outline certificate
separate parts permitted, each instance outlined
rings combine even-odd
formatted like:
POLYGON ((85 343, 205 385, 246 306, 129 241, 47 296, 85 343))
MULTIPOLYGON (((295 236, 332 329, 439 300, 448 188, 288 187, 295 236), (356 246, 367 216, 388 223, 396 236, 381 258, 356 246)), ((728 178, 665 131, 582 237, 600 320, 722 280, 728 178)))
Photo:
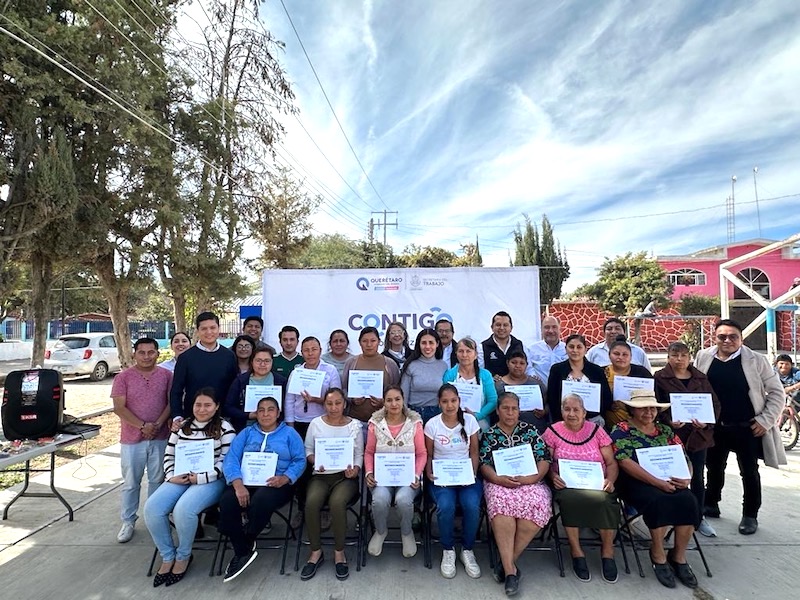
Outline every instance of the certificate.
POLYGON ((687 423, 695 419, 701 423, 715 423, 716 419, 714 414, 711 393, 671 393, 670 397, 672 420, 687 423))
POLYGON ((415 454, 412 452, 404 452, 400 453, 376 453, 374 456, 374 477, 378 485, 389 487, 402 487, 411 485, 416 480, 415 465, 415 454))
POLYGON ((533 455, 532 448, 529 444, 526 444, 509 448, 500 449, 492 451, 492 456, 496 473, 501 476, 525 476, 537 474, 538 470, 533 455))
POLYGON ((314 466, 317 471, 321 466, 327 471, 341 471, 353 466, 354 458, 354 438, 349 437, 316 438, 314 449, 315 462, 314 466))
POLYGON ((432 459, 433 474, 435 479, 434 483, 438 486, 457 486, 470 485, 475 482, 472 460, 468 458, 463 459, 432 459))
POLYGON ((277 464, 278 454, 273 452, 244 452, 241 463, 242 479, 242 483, 246 486, 265 486, 268 479, 275 475, 277 464))
POLYGON ((543 399, 539 385, 504 385, 504 392, 513 392, 519 397, 520 411, 544 410, 543 399))
POLYGON ((177 442, 175 446, 175 455, 174 472, 176 476, 185 474, 209 472, 214 469, 214 439, 206 439, 198 441, 182 440, 177 442))
POLYGON ((595 490, 602 490, 604 483, 604 476, 602 466, 599 462, 563 459, 558 460, 559 475, 568 488, 595 490))
POLYGON ((562 384, 562 399, 569 394, 576 394, 583 399, 584 406, 587 412, 600 412, 601 402, 601 384, 589 383, 565 380, 562 384))
POLYGON ((280 386, 274 385, 264 385, 248 384, 245 389, 245 399, 244 412, 256 412, 258 402, 263 398, 268 397, 272 397, 277 400, 279 409, 282 409, 282 390, 280 386))
POLYGON ((320 397, 325 376, 325 372, 318 370, 299 367, 294 369, 290 374, 289 381, 287 387, 287 393, 301 395, 305 390, 311 397, 320 397))
POLYGON ((458 392, 460 400, 460 405, 462 409, 468 409, 474 412, 478 412, 481 410, 483 403, 483 390, 482 385, 478 385, 461 382, 452 382, 458 392))
POLYGON ((351 370, 348 375, 348 386, 347 395, 351 398, 374 397, 379 398, 383 398, 383 371, 351 370))
POLYGON ((679 445, 671 445, 651 448, 642 448, 635 450, 640 466, 653 476, 662 479, 667 480, 673 477, 681 479, 690 479, 691 477, 684 453, 683 446, 679 445))
POLYGON ((641 390, 654 391, 654 378, 633 377, 616 375, 613 381, 613 401, 626 401, 630 399, 632 390, 641 390))

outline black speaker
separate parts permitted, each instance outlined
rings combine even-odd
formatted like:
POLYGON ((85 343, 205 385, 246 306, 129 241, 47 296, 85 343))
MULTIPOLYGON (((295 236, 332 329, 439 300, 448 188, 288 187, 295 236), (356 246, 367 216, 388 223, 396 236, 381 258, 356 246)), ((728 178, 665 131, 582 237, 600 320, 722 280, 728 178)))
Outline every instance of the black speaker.
POLYGON ((1 411, 3 434, 9 440, 34 439, 54 437, 61 423, 64 407, 64 397, 63 378, 60 372, 50 369, 31 369, 20 371, 12 371, 6 376, 1 411))

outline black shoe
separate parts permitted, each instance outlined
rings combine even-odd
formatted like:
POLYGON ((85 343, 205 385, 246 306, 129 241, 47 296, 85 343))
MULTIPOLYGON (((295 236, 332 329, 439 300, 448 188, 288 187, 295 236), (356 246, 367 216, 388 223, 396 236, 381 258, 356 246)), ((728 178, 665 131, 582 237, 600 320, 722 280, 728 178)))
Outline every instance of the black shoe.
POLYGON ((183 579, 188 572, 190 567, 193 560, 193 555, 190 555, 186 568, 182 573, 177 573, 172 572, 168 573, 164 582, 166 587, 169 587, 178 583, 183 579))
POLYGON ((324 555, 319 558, 319 559, 316 563, 308 562, 306 564, 303 568, 301 572, 300 578, 303 582, 309 580, 314 577, 319 567, 323 564, 324 560, 324 555))
POLYGON ((655 574, 659 582, 666 587, 671 588, 675 588, 676 586, 675 578, 673 572, 668 563, 657 563, 653 560, 652 555, 650 555, 651 563, 655 574))
POLYGON ((688 563, 679 563, 671 559, 669 552, 667 555, 667 560, 677 577, 681 582, 685 586, 693 589, 697 587, 698 583, 697 579, 688 563))
POLYGON ((718 503, 713 504, 705 505, 703 511, 703 515, 710 518, 720 518, 721 512, 718 503))
POLYGON ((171 572, 165 573, 156 573, 153 580, 153 587, 158 587, 165 584, 171 572))
POLYGON ((519 591, 519 578, 517 574, 507 575, 505 578, 505 584, 504 588, 506 596, 512 596, 516 595, 519 591))
POLYGON ((741 520, 738 529, 739 533, 743 535, 751 535, 757 532, 758 526, 757 518, 744 516, 741 520))
POLYGON ((503 583, 505 581, 506 577, 502 562, 498 562, 498 564, 493 568, 492 574, 494 581, 499 584, 503 583))
POLYGON ((608 583, 616 583, 618 580, 618 570, 614 558, 601 558, 602 568, 602 579, 608 583))
POLYGON ((573 570, 578 579, 584 582, 588 582, 591 580, 591 576, 585 557, 572 557, 573 570))
POLYGON ((258 554, 255 550, 253 550, 246 555, 238 556, 234 556, 226 569, 223 580, 223 582, 229 582, 239 575, 254 561, 258 554))
POLYGON ((335 564, 335 574, 337 579, 341 581, 346 580, 349 576, 349 568, 347 563, 343 562, 339 562, 335 564))

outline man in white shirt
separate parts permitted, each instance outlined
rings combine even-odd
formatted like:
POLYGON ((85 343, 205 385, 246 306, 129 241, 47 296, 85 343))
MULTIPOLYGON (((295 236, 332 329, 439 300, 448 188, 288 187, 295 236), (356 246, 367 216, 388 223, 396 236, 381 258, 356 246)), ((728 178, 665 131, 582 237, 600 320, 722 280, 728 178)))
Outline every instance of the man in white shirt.
POLYGON ((546 384, 553 364, 567 360, 566 345, 560 338, 560 323, 554 316, 547 316, 542 321, 541 326, 543 339, 534 343, 527 349, 528 364, 527 375, 536 377, 541 381, 546 384))
MULTIPOLYGON (((609 365, 611 361, 608 353, 609 345, 614 342, 618 335, 626 335, 624 323, 618 317, 611 317, 604 322, 603 331, 605 339, 603 343, 593 346, 587 353, 586 360, 603 367, 609 365)), ((632 343, 628 342, 631 348, 632 355, 631 362, 642 366, 648 369, 652 369, 648 357, 642 348, 632 343)))

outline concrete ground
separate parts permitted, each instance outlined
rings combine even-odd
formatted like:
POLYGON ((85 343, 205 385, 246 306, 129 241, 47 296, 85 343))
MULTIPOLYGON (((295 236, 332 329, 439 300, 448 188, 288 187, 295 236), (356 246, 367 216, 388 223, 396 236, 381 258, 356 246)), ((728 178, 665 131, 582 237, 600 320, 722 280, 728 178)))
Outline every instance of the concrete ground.
MULTIPOLYGON (((439 597, 482 599, 504 597, 503 588, 492 581, 485 544, 475 547, 484 575, 476 581, 468 578, 459 564, 457 578, 448 581, 439 574, 440 549, 434 548, 434 569, 424 569, 421 550, 413 559, 403 559, 397 546, 386 546, 382 557, 370 558, 362 572, 355 572, 353 551, 348 550, 352 574, 347 582, 339 582, 334 578, 331 551, 327 549, 327 561, 313 580, 302 583, 290 563, 284 576, 279 574, 279 552, 262 551, 254 564, 236 580, 224 585, 220 577, 208 577, 213 552, 197 549, 189 575, 173 589, 155 588, 145 574, 154 548, 141 518, 131 543, 117 544, 120 473, 118 447, 111 448, 59 468, 55 481, 76 510, 74 522, 67 522, 65 509, 54 499, 22 498, 10 509, 9 520, 0 523, 0 579, 3 598, 120 599, 159 598, 177 594, 197 600, 233 594, 238 600, 264 597, 346 599, 398 598, 406 600, 439 597)), ((729 482, 722 505, 723 518, 713 521, 720 537, 701 540, 714 577, 707 577, 696 553, 690 552, 690 559, 701 585, 695 592, 681 586, 671 590, 659 586, 648 564, 643 579, 635 573, 624 575, 619 554, 620 580, 615 586, 604 583, 599 576, 599 558, 595 549, 588 552, 593 579, 589 584, 579 582, 567 567, 567 577, 560 578, 552 552, 527 552, 519 562, 523 573, 520 598, 589 598, 599 600, 651 595, 660 598, 709 599, 776 598, 795 593, 795 568, 800 558, 800 510, 797 499, 800 486, 800 451, 789 452, 790 466, 779 471, 762 468, 765 502, 757 535, 747 537, 737 534, 741 489, 738 475, 729 468, 729 482)), ((6 504, 12 491, 0 492, 0 507, 6 504)))

